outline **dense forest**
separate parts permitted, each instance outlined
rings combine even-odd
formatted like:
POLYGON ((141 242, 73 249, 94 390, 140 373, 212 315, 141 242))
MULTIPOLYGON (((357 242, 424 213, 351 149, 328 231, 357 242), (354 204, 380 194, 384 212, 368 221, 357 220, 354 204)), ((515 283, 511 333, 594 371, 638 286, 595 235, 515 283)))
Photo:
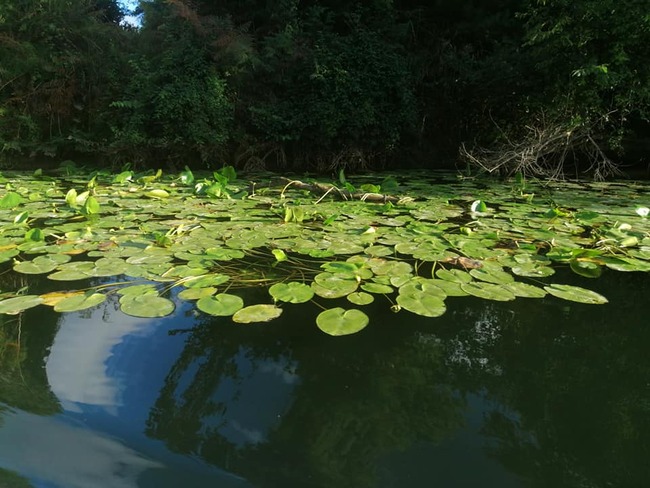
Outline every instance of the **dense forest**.
POLYGON ((73 160, 114 165, 219 167, 226 163, 243 169, 328 170, 348 168, 471 166, 508 173, 520 171, 551 176, 570 165, 603 177, 629 163, 646 168, 650 148, 650 16, 647 0, 305 0, 142 0, 137 7, 138 24, 125 22, 125 8, 115 0, 0 0, 0 163, 5 167, 29 162, 73 160))

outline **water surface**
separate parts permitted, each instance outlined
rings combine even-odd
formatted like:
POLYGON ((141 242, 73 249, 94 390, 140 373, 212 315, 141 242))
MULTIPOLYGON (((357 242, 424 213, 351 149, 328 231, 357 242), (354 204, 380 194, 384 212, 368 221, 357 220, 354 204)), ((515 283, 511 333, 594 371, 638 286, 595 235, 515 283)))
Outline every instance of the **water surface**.
MULTIPOLYGON (((607 271, 595 281, 558 270, 563 282, 591 288, 607 296, 610 303, 596 307, 549 298, 501 303, 464 297, 448 300, 448 312, 435 320, 404 312, 391 314, 384 303, 366 306, 373 325, 353 336, 333 338, 314 327, 312 305, 287 306, 281 318, 267 324, 235 325, 230 318, 208 317, 181 300, 174 315, 163 319, 143 319, 126 316, 111 299, 94 309, 58 315, 48 307, 36 307, 16 316, 2 316, 0 379, 0 486, 133 488, 138 487, 486 487, 642 487, 650 478, 650 331, 646 303, 650 274, 607 271)), ((249 291, 246 300, 254 302, 263 291, 249 291)), ((33 285, 44 290, 52 284, 43 279, 33 285)))

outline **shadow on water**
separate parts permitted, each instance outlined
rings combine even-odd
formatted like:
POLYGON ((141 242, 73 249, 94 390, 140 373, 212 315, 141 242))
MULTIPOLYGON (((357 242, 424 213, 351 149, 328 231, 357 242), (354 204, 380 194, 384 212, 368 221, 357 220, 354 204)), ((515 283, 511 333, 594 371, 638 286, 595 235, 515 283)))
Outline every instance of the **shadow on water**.
MULTIPOLYGON (((448 299, 448 313, 435 320, 404 313, 389 313, 384 303, 367 307, 372 323, 359 334, 334 339, 315 328, 313 306, 286 306, 281 318, 268 324, 236 325, 229 320, 198 315, 181 304, 172 318, 138 319, 122 314, 110 299, 97 309, 61 315, 41 306, 14 317, 0 316, 0 486, 25 486, 84 487, 248 486, 265 487, 395 487, 464 486, 525 487, 643 487, 650 477, 650 356, 646 353, 650 338, 644 299, 650 283, 647 273, 609 273, 588 285, 611 299, 605 306, 588 306, 549 298, 501 303, 464 298, 448 299)), ((584 284, 582 277, 561 276, 564 283, 584 284)), ((246 301, 267 300, 251 291, 246 301)))

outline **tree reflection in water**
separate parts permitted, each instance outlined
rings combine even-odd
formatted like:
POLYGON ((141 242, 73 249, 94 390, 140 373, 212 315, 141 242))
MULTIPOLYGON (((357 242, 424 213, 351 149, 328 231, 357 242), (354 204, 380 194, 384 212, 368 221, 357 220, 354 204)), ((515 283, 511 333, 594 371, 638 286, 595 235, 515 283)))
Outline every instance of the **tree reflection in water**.
POLYGON ((461 426, 463 401, 450 384, 442 345, 433 335, 408 333, 377 328, 379 333, 336 339, 324 336, 312 326, 296 330, 305 314, 299 307, 287 308, 281 326, 240 327, 227 323, 204 323, 189 333, 186 347, 168 376, 148 422, 148 434, 167 442, 173 449, 202 456, 210 462, 244 476, 258 486, 375 486, 379 463, 383 454, 408 447, 418 441, 438 442, 461 426))
POLYGON ((612 273, 596 284, 610 300, 610 304, 602 307, 561 303, 551 300, 486 305, 484 310, 474 307, 458 312, 459 320, 474 323, 474 328, 465 328, 449 335, 445 343, 454 345, 454 368, 468 390, 481 390, 500 407, 486 413, 483 430, 485 437, 497 442, 486 444, 487 451, 510 470, 530 481, 526 486, 549 487, 644 487, 650 478, 650 360, 648 353, 650 337, 643 295, 650 287, 650 276, 638 273, 612 273), (459 346, 465 356, 458 354, 459 346))

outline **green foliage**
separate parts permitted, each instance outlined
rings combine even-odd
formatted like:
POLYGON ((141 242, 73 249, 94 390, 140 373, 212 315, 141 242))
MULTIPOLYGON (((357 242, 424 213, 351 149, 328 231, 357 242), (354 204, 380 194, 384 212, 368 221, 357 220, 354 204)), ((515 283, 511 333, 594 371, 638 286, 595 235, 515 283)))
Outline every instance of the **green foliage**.
POLYGON ((113 72, 119 65, 117 54, 123 30, 117 26, 121 13, 115 1, 84 0, 77 2, 62 0, 13 2, 8 0, 1 0, 0 5, 0 94, 0 154, 57 155, 64 151, 94 151, 101 147, 103 138, 107 135, 107 122, 96 116, 106 104, 113 72))

